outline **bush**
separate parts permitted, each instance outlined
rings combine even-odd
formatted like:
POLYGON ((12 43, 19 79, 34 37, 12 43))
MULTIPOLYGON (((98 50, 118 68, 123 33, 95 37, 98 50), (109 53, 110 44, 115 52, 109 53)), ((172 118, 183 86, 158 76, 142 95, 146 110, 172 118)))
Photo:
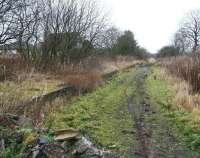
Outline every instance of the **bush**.
POLYGON ((181 54, 179 49, 173 46, 164 46, 164 47, 160 49, 157 55, 157 57, 162 57, 160 58, 164 57, 168 57, 179 56, 181 54))

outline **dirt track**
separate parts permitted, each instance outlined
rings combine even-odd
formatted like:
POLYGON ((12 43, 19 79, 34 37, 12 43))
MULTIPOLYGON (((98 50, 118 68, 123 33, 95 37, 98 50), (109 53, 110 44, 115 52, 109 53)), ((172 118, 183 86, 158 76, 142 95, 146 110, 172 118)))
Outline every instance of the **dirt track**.
POLYGON ((145 79, 150 72, 150 66, 141 66, 137 71, 136 75, 133 82, 136 86, 136 93, 134 96, 128 97, 128 109, 131 115, 136 129, 136 133, 135 135, 138 141, 131 149, 128 157, 133 158, 197 158, 200 156, 196 156, 191 152, 186 149, 178 142, 178 138, 176 139, 171 130, 170 126, 167 120, 159 113, 159 109, 154 105, 150 105, 149 98, 145 90, 145 79))
MULTIPOLYGON (((98 112, 96 114, 100 113, 99 118, 97 117, 94 119, 104 118, 103 123, 101 124, 105 125, 106 121, 111 121, 111 124, 106 124, 107 126, 101 126, 101 128, 106 128, 102 131, 106 133, 106 137, 112 137, 114 132, 118 132, 113 139, 108 141, 112 143, 120 144, 119 149, 126 146, 125 152, 115 152, 117 153, 116 157, 120 157, 118 154, 123 158, 192 158, 200 158, 200 156, 195 155, 192 151, 188 150, 183 144, 173 130, 170 126, 170 122, 166 116, 162 114, 160 105, 152 105, 150 95, 149 97, 147 93, 146 83, 146 79, 151 72, 151 67, 147 65, 145 66, 140 65, 132 71, 128 72, 128 77, 127 75, 123 77, 116 80, 115 84, 105 91, 103 92, 110 92, 108 93, 102 94, 102 90, 98 95, 101 96, 94 100, 93 99, 95 97, 90 97, 78 104, 74 105, 79 107, 89 101, 92 98, 91 104, 88 104, 94 109, 87 109, 87 113, 82 109, 79 111, 82 113, 78 113, 76 106, 74 110, 77 114, 72 113, 76 124, 78 118, 79 124, 84 125, 89 120, 81 121, 85 119, 85 114, 93 112, 98 112), (113 98, 113 100, 117 97, 123 98, 123 101, 119 100, 113 102, 107 99, 113 98), (108 95, 111 94, 122 88, 124 90, 119 93, 113 93, 116 95, 108 95), (112 106, 117 106, 117 108, 112 109, 112 106), (127 86, 117 87, 124 84, 127 86), (122 138, 119 142, 115 140, 122 138), (128 94, 124 95, 125 90, 128 94), (101 104, 95 104, 96 101, 101 104), (102 116, 103 112, 105 114, 103 118, 102 116), (102 102, 102 100, 106 100, 106 102, 102 102), (113 130, 109 130, 112 126, 113 130), (127 115, 130 117, 123 117, 127 115), (120 129, 116 127, 121 126, 120 129), (115 121, 113 123, 111 119, 115 121), (121 125, 125 123, 125 126, 121 125), (120 143, 121 140, 124 142, 120 143), (120 103, 117 101, 121 101, 120 103), (114 113, 115 115, 111 114, 114 113)), ((56 124, 60 121, 63 123, 69 123, 70 120, 73 121, 73 118, 67 119, 64 117, 71 114, 67 113, 64 109, 63 113, 59 113, 60 118, 56 118, 56 124)), ((86 156, 89 158, 99 158, 98 154, 97 156, 86 156)), ((94 138, 100 135, 96 134, 94 138)), ((93 122, 89 122, 91 126, 93 122)), ((96 129, 99 131, 100 128, 96 129)))

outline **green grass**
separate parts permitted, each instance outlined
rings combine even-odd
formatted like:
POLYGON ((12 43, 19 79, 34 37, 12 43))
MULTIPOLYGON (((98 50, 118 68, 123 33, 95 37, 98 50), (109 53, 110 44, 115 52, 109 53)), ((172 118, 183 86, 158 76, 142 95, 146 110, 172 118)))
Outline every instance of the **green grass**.
MULTIPOLYGON (((59 129, 71 127, 78 129, 80 129, 83 134, 90 137, 92 139, 93 143, 102 147, 118 152, 125 157, 127 153, 130 148, 134 143, 135 139, 133 134, 134 132, 134 125, 131 117, 128 111, 127 99, 126 95, 132 95, 135 90, 134 81, 134 71, 129 72, 124 72, 117 75, 110 81, 102 87, 98 88, 97 90, 90 94, 73 99, 71 105, 67 105, 50 116, 46 121, 46 125, 47 127, 51 126, 52 129, 59 129)), ((22 157, 21 155, 26 151, 28 145, 32 145, 39 135, 31 130, 29 129, 18 129, 14 132, 11 130, 0 126, 0 136, 6 136, 8 139, 5 150, 0 152, 0 157, 8 158, 17 157, 22 157), (13 134, 16 132, 23 133, 23 140, 19 143, 13 134)), ((51 135, 45 135, 51 139, 51 135)))
POLYGON ((130 95, 134 93, 133 76, 134 76, 132 71, 127 73, 122 73, 118 75, 112 80, 108 82, 105 86, 98 89, 91 94, 79 98, 74 100, 71 105, 64 108, 54 114, 55 117, 49 119, 46 124, 48 126, 52 125, 53 129, 65 128, 72 127, 80 130, 91 138, 93 142, 98 144, 109 149, 119 152, 123 155, 125 155, 129 149, 134 140, 134 136, 131 134, 133 130, 133 122, 129 113, 127 105, 126 94, 130 95))
POLYGON ((5 142, 5 150, 1 151, 0 152, 0 158, 22 158, 25 153, 27 153, 28 149, 30 149, 30 146, 33 147, 36 145, 36 142, 39 137, 41 138, 45 138, 50 143, 52 143, 54 141, 52 132, 50 131, 47 133, 39 134, 32 129, 27 129, 29 128, 23 129, 21 129, 19 128, 15 130, 8 128, 4 127, 0 125, 0 138, 4 138, 5 142))
POLYGON ((196 152, 200 153, 200 131, 193 128, 192 124, 185 118, 192 117, 190 113, 187 112, 182 109, 177 107, 173 101, 173 99, 175 95, 175 93, 167 81, 161 80, 159 78, 160 73, 160 69, 158 67, 154 67, 152 71, 154 72, 148 77, 148 78, 146 82, 148 93, 151 99, 152 104, 157 105, 155 106, 159 109, 160 113, 164 115, 166 119, 170 122, 170 124, 173 129, 175 137, 177 137, 182 143, 193 151, 198 151, 196 152))

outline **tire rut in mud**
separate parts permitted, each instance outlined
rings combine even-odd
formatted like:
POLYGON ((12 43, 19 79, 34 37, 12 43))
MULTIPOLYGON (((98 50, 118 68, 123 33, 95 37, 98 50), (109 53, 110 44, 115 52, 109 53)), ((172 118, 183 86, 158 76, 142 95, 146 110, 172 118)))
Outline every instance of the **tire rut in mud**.
POLYGON ((136 88, 136 94, 131 97, 127 97, 128 105, 128 109, 132 117, 135 126, 136 132, 136 136, 138 141, 135 145, 134 149, 129 153, 129 158, 199 158, 195 156, 189 151, 180 145, 180 143, 174 138, 173 133, 170 129, 170 125, 168 123, 165 119, 161 117, 161 119, 156 117, 160 113, 154 109, 154 106, 150 105, 149 101, 149 97, 145 91, 145 80, 150 72, 150 67, 146 66, 138 68, 136 75, 133 82, 135 82, 136 88), (150 122, 148 119, 152 117, 153 118, 150 122))
POLYGON ((143 98, 144 94, 144 83, 145 79, 149 72, 149 69, 146 67, 144 67, 142 73, 138 71, 137 75, 135 78, 136 85, 137 97, 139 100, 135 101, 134 101, 132 97, 128 97, 128 109, 131 114, 135 125, 136 131, 137 132, 136 134, 138 141, 138 146, 136 150, 131 156, 139 158, 147 158, 152 157, 152 152, 151 145, 150 134, 147 130, 145 126, 145 120, 144 115, 146 111, 149 111, 149 105, 146 104, 143 99, 141 99, 139 98, 143 98))

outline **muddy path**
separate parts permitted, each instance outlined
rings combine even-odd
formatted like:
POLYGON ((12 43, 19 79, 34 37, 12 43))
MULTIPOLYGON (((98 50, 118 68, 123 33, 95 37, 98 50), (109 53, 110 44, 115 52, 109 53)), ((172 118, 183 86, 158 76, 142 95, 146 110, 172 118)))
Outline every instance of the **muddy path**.
POLYGON ((137 71, 136 75, 133 82, 136 86, 136 93, 132 96, 127 97, 128 109, 132 117, 136 133, 135 135, 137 142, 130 150, 128 157, 133 158, 197 158, 200 156, 197 156, 187 149, 181 145, 181 142, 174 136, 173 132, 170 127, 170 125, 166 118, 159 113, 159 108, 155 106, 150 104, 150 99, 146 91, 145 84, 145 80, 151 72, 150 66, 140 66, 137 71))
MULTIPOLYGON (((69 128, 79 129, 90 141, 94 143, 97 149, 107 149, 117 154, 116 157, 127 158, 200 158, 200 156, 198 156, 185 147, 174 131, 168 118, 161 111, 161 105, 154 105, 151 100, 153 99, 147 94, 147 78, 151 73, 151 66, 145 65, 139 65, 135 68, 125 73, 121 74, 111 81, 106 86, 96 90, 93 94, 81 97, 69 106, 63 107, 62 111, 58 111, 54 116, 51 123, 52 129, 62 129, 69 128)), ((90 156, 78 156, 81 157, 94 158, 101 157, 98 155, 94 155, 90 156)), ((66 153, 70 149, 67 145, 66 148, 66 153)), ((52 94, 53 96, 57 97, 57 92, 52 94)), ((43 99, 49 99, 47 96, 43 99)), ((62 148, 65 143, 62 142, 62 148)), ((13 148, 11 144, 9 149, 13 148)))

